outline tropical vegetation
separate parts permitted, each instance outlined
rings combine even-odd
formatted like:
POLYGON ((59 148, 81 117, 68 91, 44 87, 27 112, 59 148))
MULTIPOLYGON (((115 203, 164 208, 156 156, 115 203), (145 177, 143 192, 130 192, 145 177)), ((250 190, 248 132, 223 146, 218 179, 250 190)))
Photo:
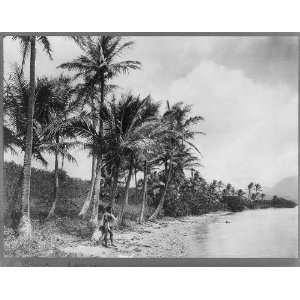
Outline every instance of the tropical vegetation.
POLYGON ((40 43, 51 58, 56 53, 52 51, 48 38, 44 36, 28 36, 14 37, 21 42, 22 60, 20 67, 17 64, 5 82, 4 99, 4 149, 13 153, 24 153, 24 164, 19 167, 12 163, 6 164, 6 193, 8 202, 6 212, 6 225, 12 227, 18 235, 28 238, 31 234, 31 221, 36 214, 47 220, 61 214, 69 214, 86 222, 92 236, 99 226, 99 205, 110 205, 117 216, 120 227, 128 224, 128 220, 141 223, 147 220, 152 221, 164 215, 175 217, 196 214, 201 214, 216 210, 227 209, 237 211, 247 208, 278 206, 283 203, 282 199, 267 200, 260 184, 251 182, 245 190, 236 188, 219 180, 207 181, 200 174, 202 156, 199 145, 195 143, 195 137, 206 135, 199 127, 204 120, 204 116, 193 116, 192 107, 181 102, 172 102, 159 103, 150 96, 144 97, 130 93, 120 93, 114 81, 118 76, 137 72, 143 65, 137 60, 123 60, 122 57, 134 46, 133 42, 118 36, 105 35, 97 37, 73 37, 74 45, 80 49, 81 55, 57 67, 68 73, 57 77, 35 77, 36 43, 40 43), (76 160, 72 153, 73 148, 87 152, 91 160, 91 178, 88 182, 70 178, 63 169, 65 159, 76 164, 76 160), (50 154, 54 159, 54 171, 48 172, 32 168, 32 160, 39 160, 45 167, 49 163, 44 154, 50 154), (25 61, 30 52, 29 74, 25 74, 25 61), (80 191, 76 195, 69 190, 73 190, 80 191))

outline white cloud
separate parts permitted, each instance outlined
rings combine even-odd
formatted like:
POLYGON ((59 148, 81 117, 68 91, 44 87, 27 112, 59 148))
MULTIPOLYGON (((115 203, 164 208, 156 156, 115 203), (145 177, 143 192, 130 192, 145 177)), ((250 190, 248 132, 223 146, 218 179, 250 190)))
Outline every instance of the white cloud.
POLYGON ((198 137, 196 141, 204 154, 203 164, 206 166, 202 172, 210 178, 217 178, 243 186, 248 182, 253 180, 258 181, 266 185, 270 185, 285 176, 297 173, 297 95, 293 94, 286 85, 272 86, 256 83, 249 79, 241 70, 233 70, 217 64, 211 61, 205 61, 184 78, 174 81, 168 91, 169 96, 176 101, 182 100, 194 105, 194 112, 204 116, 206 120, 201 124, 201 128, 206 132, 207 136, 198 137))
MULTIPOLYGON (((144 96, 151 93, 155 100, 183 101, 194 105, 192 113, 202 115, 206 119, 199 127, 208 134, 196 139, 204 155, 203 163, 205 167, 202 172, 209 179, 215 178, 234 183, 242 187, 250 181, 257 181, 269 186, 286 176, 297 174, 298 159, 298 137, 297 133, 298 123, 297 90, 294 85, 297 80, 297 38, 237 37, 135 37, 136 44, 126 58, 141 60, 143 64, 142 70, 133 72, 127 76, 122 76, 113 82, 121 86, 123 91, 131 90, 144 96)), ((55 76, 62 71, 56 68, 61 63, 75 58, 80 52, 73 42, 63 37, 51 37, 54 61, 50 61, 45 54, 38 50, 37 61, 37 74, 55 76)), ((78 166, 65 163, 66 168, 72 177, 90 178, 90 161, 85 154, 77 152, 78 166)), ((12 63, 20 60, 19 44, 6 38, 4 45, 5 69, 6 75, 12 63)), ((49 169, 53 169, 53 158, 49 158, 49 169)), ((21 157, 14 160, 23 161, 21 157)), ((6 159, 11 156, 6 153, 6 159)))

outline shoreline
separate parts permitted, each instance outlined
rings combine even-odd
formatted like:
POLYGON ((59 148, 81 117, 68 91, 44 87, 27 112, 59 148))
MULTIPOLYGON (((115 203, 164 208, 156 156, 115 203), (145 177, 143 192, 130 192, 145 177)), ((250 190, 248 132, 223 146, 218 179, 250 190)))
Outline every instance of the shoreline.
POLYGON ((227 211, 218 211, 196 216, 189 216, 177 218, 169 217, 164 217, 155 221, 149 221, 142 224, 136 224, 131 228, 116 230, 114 232, 114 242, 116 247, 110 246, 110 240, 108 249, 101 244, 96 244, 91 241, 89 229, 83 221, 64 218, 57 218, 49 221, 43 224, 35 223, 32 239, 28 241, 21 240, 15 237, 9 229, 5 229, 4 246, 4 257, 84 257, 119 258, 127 258, 150 257, 154 258, 173 257, 197 257, 197 252, 199 249, 194 233, 197 227, 208 222, 212 222, 217 218, 230 212, 227 211))
POLYGON ((203 223, 212 222, 220 216, 228 214, 225 210, 206 214, 198 216, 190 216, 179 218, 175 218, 165 217, 154 222, 146 222, 140 225, 136 225, 133 229, 120 231, 115 231, 115 241, 116 247, 112 247, 106 248, 101 245, 94 245, 89 241, 84 241, 80 243, 75 243, 69 246, 58 248, 55 254, 60 256, 83 257, 113 257, 126 258, 147 257, 151 258, 164 257, 197 257, 196 253, 197 243, 194 237, 194 230, 203 223))
POLYGON ((155 221, 149 221, 142 224, 136 224, 129 228, 114 231, 114 242, 117 247, 110 247, 110 240, 108 249, 100 243, 98 245, 91 241, 90 232, 85 222, 79 219, 63 218, 59 218, 53 219, 43 224, 35 223, 34 234, 32 240, 24 243, 10 234, 6 232, 4 240, 4 257, 82 257, 117 258, 192 258, 201 257, 201 241, 199 244, 199 232, 201 232, 201 226, 211 224, 216 222, 227 223, 226 216, 236 214, 226 210, 215 211, 197 216, 188 216, 176 218, 170 217, 164 217, 155 221))

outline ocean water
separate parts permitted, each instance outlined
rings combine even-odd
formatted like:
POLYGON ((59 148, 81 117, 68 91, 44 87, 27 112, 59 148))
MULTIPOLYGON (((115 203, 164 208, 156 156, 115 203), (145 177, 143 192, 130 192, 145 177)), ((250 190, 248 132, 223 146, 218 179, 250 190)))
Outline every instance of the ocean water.
POLYGON ((237 213, 229 213, 224 215, 218 216, 211 221, 201 225, 195 229, 194 233, 197 245, 193 256, 199 257, 228 258, 294 258, 298 256, 298 207, 293 208, 276 208, 249 210, 237 213))

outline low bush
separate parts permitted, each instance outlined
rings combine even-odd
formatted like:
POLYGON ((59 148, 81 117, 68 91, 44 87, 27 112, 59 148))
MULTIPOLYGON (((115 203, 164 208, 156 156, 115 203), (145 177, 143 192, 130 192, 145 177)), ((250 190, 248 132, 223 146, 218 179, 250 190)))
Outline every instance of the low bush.
POLYGON ((297 206, 298 205, 294 202, 281 197, 274 197, 270 202, 272 207, 281 208, 293 208, 297 206))

